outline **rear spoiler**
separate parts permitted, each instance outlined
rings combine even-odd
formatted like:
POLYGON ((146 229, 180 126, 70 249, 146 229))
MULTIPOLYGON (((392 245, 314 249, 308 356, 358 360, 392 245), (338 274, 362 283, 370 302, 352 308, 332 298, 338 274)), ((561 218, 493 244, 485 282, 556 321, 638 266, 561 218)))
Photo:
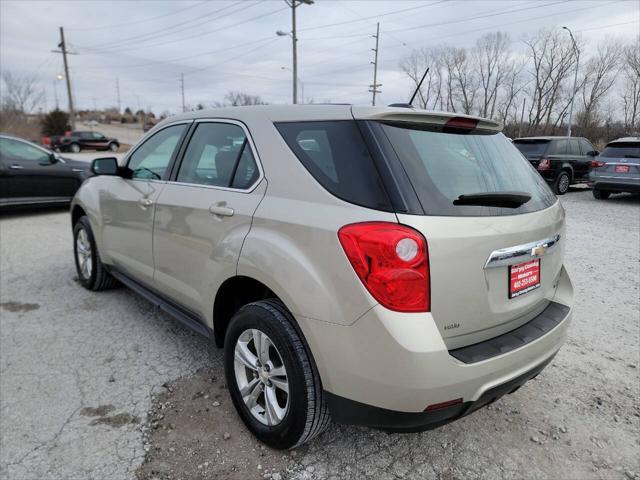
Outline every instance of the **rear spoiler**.
POLYGON ((443 126, 448 125, 453 127, 457 126, 461 126, 465 123, 471 125, 475 125, 473 129, 498 132, 502 131, 503 127, 502 123, 493 120, 465 115, 458 115, 453 113, 443 112, 435 112, 420 110, 411 110, 404 108, 391 108, 383 110, 366 107, 353 107, 352 112, 355 119, 367 119, 371 120, 413 124, 420 123, 443 126))

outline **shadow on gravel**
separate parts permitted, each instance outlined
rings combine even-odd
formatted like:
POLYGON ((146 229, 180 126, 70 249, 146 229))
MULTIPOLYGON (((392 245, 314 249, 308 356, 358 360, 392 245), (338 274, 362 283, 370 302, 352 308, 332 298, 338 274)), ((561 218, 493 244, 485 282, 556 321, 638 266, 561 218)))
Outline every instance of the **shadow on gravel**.
POLYGON ((64 205, 58 206, 21 207, 11 207, 11 209, 0 209, 0 219, 10 219, 21 217, 37 217, 52 214, 69 212, 69 205, 64 205))

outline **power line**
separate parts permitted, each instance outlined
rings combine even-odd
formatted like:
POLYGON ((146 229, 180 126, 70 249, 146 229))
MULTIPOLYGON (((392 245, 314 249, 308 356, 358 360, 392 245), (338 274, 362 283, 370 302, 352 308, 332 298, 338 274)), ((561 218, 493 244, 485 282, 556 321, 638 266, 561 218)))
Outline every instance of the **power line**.
POLYGON ((105 47, 117 49, 127 45, 133 40, 144 42, 160 37, 177 33, 194 28, 206 23, 217 20, 251 7, 257 5, 260 1, 248 6, 244 6, 240 9, 220 15, 213 20, 207 18, 244 2, 240 1, 222 8, 173 25, 171 27, 158 29, 142 34, 120 39, 114 42, 108 42, 100 44, 87 46, 83 48, 90 50, 103 50, 105 47), (193 22, 199 22, 193 25, 173 31, 170 31, 182 26, 193 22))
POLYGON ((157 16, 130 22, 120 22, 116 24, 94 27, 79 27, 81 28, 73 27, 67 29, 74 31, 92 31, 97 30, 118 28, 124 26, 134 25, 151 21, 169 16, 173 16, 184 11, 191 9, 203 4, 207 3, 209 1, 205 0, 193 5, 189 6, 179 10, 173 11, 169 13, 157 16))

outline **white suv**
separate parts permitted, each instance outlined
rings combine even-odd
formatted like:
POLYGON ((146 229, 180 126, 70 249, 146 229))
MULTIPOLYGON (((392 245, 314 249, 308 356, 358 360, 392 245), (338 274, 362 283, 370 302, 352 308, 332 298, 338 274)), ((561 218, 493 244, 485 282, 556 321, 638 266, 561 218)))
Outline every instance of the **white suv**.
POLYGON ((261 440, 274 448, 292 448, 323 432, 331 416, 335 421, 399 431, 421 431, 459 418, 520 387, 547 366, 565 340, 573 299, 572 286, 563 264, 564 210, 546 184, 491 120, 409 109, 318 105, 241 107, 188 113, 168 119, 153 128, 129 153, 120 167, 112 157, 93 161, 94 176, 83 184, 72 203, 75 260, 81 284, 96 291, 120 281, 224 349, 226 376, 231 397, 244 423, 261 440))

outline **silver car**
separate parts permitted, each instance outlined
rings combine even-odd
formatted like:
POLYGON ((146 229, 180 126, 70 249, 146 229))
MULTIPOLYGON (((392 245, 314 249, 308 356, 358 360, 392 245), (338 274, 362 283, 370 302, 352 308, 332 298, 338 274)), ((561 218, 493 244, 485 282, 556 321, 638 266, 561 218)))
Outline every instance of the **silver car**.
POLYGON ((625 137, 609 142, 596 159, 592 161, 592 167, 589 177, 593 195, 596 199, 607 199, 613 193, 627 192, 632 193, 640 193, 640 137, 625 137))
POLYGON ((500 131, 500 124, 485 119, 404 108, 375 108, 340 105, 258 106, 191 112, 162 121, 132 148, 120 166, 113 157, 94 161, 94 177, 83 184, 71 205, 75 259, 80 284, 91 290, 102 290, 119 281, 224 349, 225 372, 231 398, 243 422, 262 441, 275 448, 293 448, 325 431, 331 418, 338 422, 409 432, 433 428, 462 417, 519 388, 548 365, 565 340, 573 303, 572 285, 564 265, 565 225, 563 208, 544 181, 500 131))

